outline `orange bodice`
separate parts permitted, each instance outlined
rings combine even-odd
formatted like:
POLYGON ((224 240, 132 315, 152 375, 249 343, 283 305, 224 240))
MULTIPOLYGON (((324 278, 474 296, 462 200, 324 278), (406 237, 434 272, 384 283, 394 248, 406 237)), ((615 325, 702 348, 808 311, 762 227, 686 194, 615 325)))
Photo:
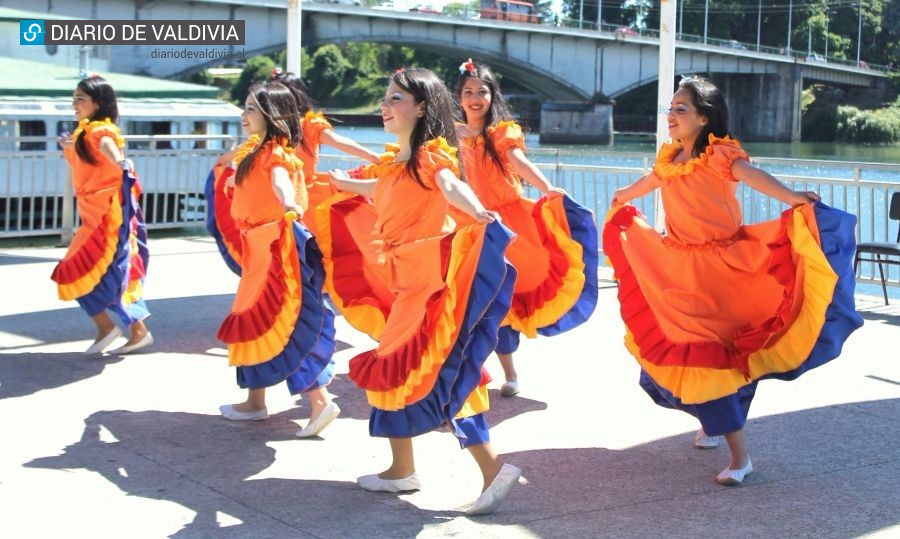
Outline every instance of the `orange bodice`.
POLYGON ((493 210, 516 201, 523 195, 523 189, 520 181, 507 156, 508 151, 514 148, 518 148, 524 151, 524 137, 520 126, 512 121, 504 121, 488 128, 487 133, 502 163, 501 167, 486 153, 484 135, 461 139, 460 149, 466 174, 466 180, 484 206, 493 210))
POLYGON ((677 243, 692 245, 728 240, 736 235, 742 225, 742 215, 739 203, 735 195, 737 183, 731 172, 731 165, 735 159, 749 160, 738 142, 728 137, 720 138, 710 135, 709 144, 704 153, 683 163, 673 162, 682 147, 677 144, 666 144, 661 148, 653 169, 661 184, 661 194, 666 214, 666 229, 669 239, 677 243))
MULTIPOLYGON (((231 214, 240 228, 244 229, 281 220, 284 214, 284 206, 275 193, 272 183, 272 170, 278 166, 286 169, 294 184, 296 202, 305 210, 307 205, 302 162, 293 154, 293 150, 273 140, 268 140, 256 157, 249 172, 240 184, 235 186, 234 197, 231 207, 231 214)), ((246 155, 259 144, 259 137, 251 137, 237 152, 234 161, 236 168, 246 155)))
POLYGON ((88 152, 95 160, 94 165, 83 160, 77 155, 74 146, 64 150, 65 156, 72 168, 73 181, 76 197, 82 197, 109 188, 117 186, 122 181, 122 169, 115 163, 106 158, 100 151, 100 143, 103 137, 110 137, 120 149, 124 149, 124 141, 117 126, 108 119, 104 121, 89 122, 83 119, 73 135, 73 140, 77 141, 83 131, 88 152))

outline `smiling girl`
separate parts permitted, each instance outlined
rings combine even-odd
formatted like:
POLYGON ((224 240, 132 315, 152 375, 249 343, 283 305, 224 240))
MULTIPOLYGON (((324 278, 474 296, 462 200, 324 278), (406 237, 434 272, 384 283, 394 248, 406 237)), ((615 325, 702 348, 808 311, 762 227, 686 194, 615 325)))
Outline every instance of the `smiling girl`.
POLYGON ((300 160, 294 156, 293 147, 300 142, 300 123, 295 101, 289 89, 277 82, 251 85, 241 118, 244 131, 250 137, 235 153, 234 195, 230 213, 240 231, 242 245, 241 278, 231 312, 217 334, 228 346, 230 364, 237 367, 238 386, 249 389, 245 402, 220 406, 223 417, 232 420, 261 420, 269 418, 265 398, 265 388, 286 380, 291 394, 306 393, 312 407, 309 424, 296 435, 300 437, 317 436, 340 412, 324 388, 333 378, 334 325, 332 312, 324 305, 322 293, 323 277, 320 254, 309 232, 298 223, 306 207, 306 193, 300 160))
POLYGON ((724 435, 731 452, 731 462, 716 478, 721 485, 739 485, 753 469, 742 430, 759 380, 769 378, 789 380, 838 356, 845 339, 863 323, 854 308, 854 277, 850 263, 854 252, 855 217, 821 204, 816 193, 790 190, 769 174, 751 165, 739 143, 728 136, 728 112, 723 96, 709 80, 689 76, 680 82, 667 117, 673 143, 662 146, 652 171, 629 186, 616 191, 603 233, 603 246, 618 279, 621 313, 627 329, 625 344, 641 365, 640 385, 658 405, 686 411, 698 418, 702 427, 694 439, 697 448, 713 448, 724 435), (739 181, 790 206, 779 220, 744 226, 736 190, 739 181), (655 231, 629 202, 659 188, 665 211, 665 236, 655 231))
POLYGON ((553 186, 534 164, 525 157, 524 136, 521 127, 513 121, 494 75, 488 67, 468 60, 460 66, 460 75, 456 88, 464 122, 457 127, 467 182, 486 207, 499 213, 503 221, 518 237, 507 251, 507 257, 518 272, 511 308, 500 330, 496 351, 507 379, 501 388, 501 396, 510 397, 520 392, 512 354, 518 347, 520 332, 533 339, 536 335, 552 336, 576 327, 588 319, 597 303, 597 266, 598 262, 597 231, 591 212, 567 197, 564 190, 553 186), (537 202, 524 198, 522 180, 533 186, 543 195, 537 202))
POLYGON ((130 338, 124 345, 110 352, 114 355, 127 354, 152 345, 153 337, 143 321, 150 315, 143 300, 143 280, 149 259, 145 222, 138 201, 140 189, 132 172, 134 166, 123 156, 124 142, 117 125, 118 111, 115 91, 106 80, 98 76, 91 76, 80 81, 73 94, 73 106, 79 125, 71 137, 64 135, 60 137, 60 144, 71 167, 80 223, 65 256, 55 268, 51 278, 57 283, 60 300, 75 299, 93 320, 97 328, 97 337, 84 354, 93 355, 101 353, 123 333, 106 312, 113 312, 125 327, 130 328, 130 338))
POLYGON ((388 437, 393 461, 386 471, 358 478, 358 485, 365 490, 395 492, 417 490, 421 487, 414 464, 412 437, 447 426, 475 459, 483 475, 482 493, 468 513, 474 515, 494 512, 519 478, 520 469, 501 461, 491 446, 485 414, 488 403, 482 364, 495 346, 498 326, 508 309, 515 275, 502 256, 512 236, 459 178, 452 100, 448 90, 430 70, 416 68, 396 71, 391 78, 381 108, 385 131, 397 136, 397 145, 389 145, 379 163, 355 170, 353 180, 337 170, 331 174, 335 185, 343 191, 317 208, 317 223, 328 275, 327 290, 349 323, 380 341, 377 348, 351 359, 349 377, 366 392, 372 411, 368 428, 373 436, 388 437), (456 229, 448 214, 450 204, 470 216, 474 224, 456 229))

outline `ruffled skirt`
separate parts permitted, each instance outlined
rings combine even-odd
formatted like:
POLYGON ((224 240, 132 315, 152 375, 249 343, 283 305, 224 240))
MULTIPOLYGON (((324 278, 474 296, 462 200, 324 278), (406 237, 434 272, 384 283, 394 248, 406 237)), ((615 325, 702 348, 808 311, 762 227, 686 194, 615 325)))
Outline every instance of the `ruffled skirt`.
POLYGON ((310 233, 294 219, 294 213, 287 213, 284 220, 250 228, 242 232, 242 273, 232 310, 221 326, 217 336, 227 344, 230 364, 237 367, 238 386, 253 389, 271 386, 286 380, 292 393, 307 391, 329 383, 333 372, 332 354, 334 350, 334 313, 325 305, 322 290, 324 275, 320 253, 310 233))
POLYGON ((816 203, 785 211, 781 219, 743 227, 733 239, 701 245, 679 245, 654 231, 632 205, 610 211, 603 233, 603 246, 618 279, 621 314, 627 329, 625 345, 642 366, 642 387, 660 404, 685 410, 697 416, 708 435, 722 434, 742 428, 757 381, 768 378, 791 379, 838 356, 847 337, 863 323, 854 306, 855 278, 851 267, 855 249, 855 216, 816 203))
POLYGON ((233 189, 226 187, 226 183, 230 177, 234 175, 235 171, 231 166, 214 168, 210 173, 205 183, 206 215, 206 228, 216 242, 219 251, 229 269, 240 276, 241 272, 242 248, 240 231, 230 213, 233 189))
POLYGON ((532 338, 537 335, 552 336, 576 327, 588 319, 596 307, 598 291, 597 275, 598 255, 598 234, 592 213, 567 196, 552 195, 535 201, 521 198, 516 202, 497 208, 504 224, 516 234, 516 238, 505 254, 517 271, 517 278, 510 310, 505 321, 512 329, 532 338))
POLYGON ((473 437, 469 423, 484 423, 480 414, 489 407, 485 385, 489 380, 481 366, 497 344, 497 331, 509 308, 516 272, 503 258, 513 234, 499 223, 465 226, 449 234, 376 250, 370 239, 375 210, 361 197, 341 193, 317 208, 317 222, 327 276, 326 289, 349 323, 380 341, 377 349, 361 353, 350 361, 350 378, 365 391, 371 405, 370 432, 373 436, 412 437, 450 423, 461 440, 473 437))
POLYGON ((149 262, 146 225, 138 200, 140 189, 135 176, 126 170, 121 184, 80 196, 77 203, 81 224, 76 232, 65 256, 54 269, 51 278, 57 283, 59 299, 76 300, 89 316, 95 316, 105 310, 111 310, 126 327, 149 316, 149 312, 143 299, 143 282, 149 262))

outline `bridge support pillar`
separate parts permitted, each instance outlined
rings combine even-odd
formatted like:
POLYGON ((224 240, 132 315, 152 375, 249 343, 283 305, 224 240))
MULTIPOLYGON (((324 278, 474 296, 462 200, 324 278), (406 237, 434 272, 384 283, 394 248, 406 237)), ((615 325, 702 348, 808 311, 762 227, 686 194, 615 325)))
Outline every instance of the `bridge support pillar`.
POLYGON ((730 116, 729 122, 732 134, 737 138, 747 141, 800 142, 802 79, 799 66, 786 64, 775 73, 769 74, 725 75, 720 78, 723 82, 721 89, 726 98, 730 116))
POLYGON ((613 108, 611 104, 580 103, 574 102, 547 102, 542 104, 540 126, 540 143, 605 144, 613 144, 613 108))

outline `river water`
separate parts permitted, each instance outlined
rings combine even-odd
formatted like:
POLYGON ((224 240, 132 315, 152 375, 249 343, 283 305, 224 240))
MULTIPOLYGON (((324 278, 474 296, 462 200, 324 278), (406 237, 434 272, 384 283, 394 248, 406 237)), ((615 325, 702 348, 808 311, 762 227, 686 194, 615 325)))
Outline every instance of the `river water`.
MULTIPOLYGON (((744 145, 748 153, 753 157, 759 157, 847 161, 896 164, 900 163, 900 145, 870 145, 839 143, 805 143, 748 143, 744 145)), ((619 136, 613 145, 605 146, 540 144, 537 133, 527 133, 526 138, 527 148, 536 148, 560 150, 568 154, 596 155, 605 157, 612 152, 634 153, 652 153, 656 150, 652 139, 627 136, 619 136)), ((362 143, 374 143, 381 144, 394 141, 393 136, 376 127, 358 127, 335 124, 336 130, 362 143)), ((601 161, 593 164, 606 164, 601 161)))

